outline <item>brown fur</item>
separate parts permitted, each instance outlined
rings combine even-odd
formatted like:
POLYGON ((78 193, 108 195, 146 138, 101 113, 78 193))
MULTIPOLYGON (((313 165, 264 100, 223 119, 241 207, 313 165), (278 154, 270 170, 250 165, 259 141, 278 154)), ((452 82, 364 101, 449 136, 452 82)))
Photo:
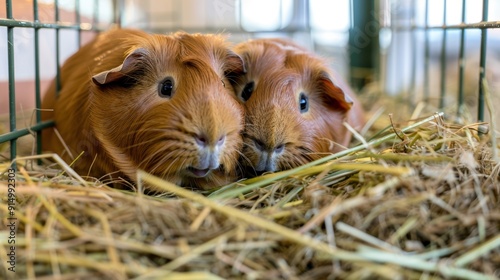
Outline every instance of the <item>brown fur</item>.
MULTIPOLYGON (((241 132, 243 128, 243 109, 234 97, 234 93, 226 76, 229 72, 243 71, 243 61, 229 49, 224 37, 216 35, 207 35, 179 33, 171 35, 151 35, 141 31, 119 29, 103 33, 68 59, 61 69, 61 88, 58 99, 54 96, 55 88, 54 83, 44 98, 42 108, 55 109, 53 113, 45 112, 42 119, 54 119, 58 130, 74 157, 84 151, 84 155, 75 163, 75 169, 81 173, 97 177, 108 175, 114 178, 122 176, 135 181, 137 169, 142 169, 180 185, 207 189, 227 183, 235 179, 238 154, 242 144, 241 132), (161 98, 158 93, 158 85, 167 75, 174 78, 174 92, 171 98, 161 98), (213 169, 204 177, 194 176, 189 167, 203 169, 213 169), (211 160, 210 167, 214 167, 213 161, 218 161, 220 168, 203 168, 211 160), (206 147, 197 143, 196 138, 206 141, 206 147)), ((51 128, 43 133, 43 149, 63 155, 65 160, 72 161, 51 128)))
POLYGON ((347 146, 352 136, 342 123, 346 121, 352 126, 358 129, 364 124, 363 112, 359 104, 351 104, 356 98, 345 82, 338 80, 324 62, 303 48, 285 40, 279 39, 258 39, 242 43, 236 46, 234 50, 244 59, 247 71, 245 75, 234 77, 232 81, 236 92, 246 108, 246 123, 242 163, 254 172, 275 171, 289 169, 342 149, 339 145, 347 146), (241 92, 249 81, 255 81, 254 91, 246 102, 242 99, 241 92), (299 96, 302 91, 308 97, 309 109, 306 113, 300 113, 299 96))

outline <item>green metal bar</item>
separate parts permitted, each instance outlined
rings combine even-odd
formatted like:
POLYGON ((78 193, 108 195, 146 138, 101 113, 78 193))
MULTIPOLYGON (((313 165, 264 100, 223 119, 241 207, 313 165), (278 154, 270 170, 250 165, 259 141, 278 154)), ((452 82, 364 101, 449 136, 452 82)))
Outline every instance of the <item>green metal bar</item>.
MULTIPOLYGON (((9 115, 10 131, 14 133, 17 129, 16 121, 15 82, 14 56, 14 27, 7 27, 8 59, 8 66, 9 88, 9 115)), ((17 139, 10 139, 10 154, 11 160, 17 157, 17 139)), ((6 0, 6 10, 7 18, 11 19, 13 18, 12 9, 12 0, 6 0)), ((13 168, 16 168, 14 164, 13 168)))
MULTIPOLYGON (((486 56, 487 34, 487 29, 481 29, 481 36, 480 59, 480 65, 479 86, 478 109, 478 122, 484 121, 484 89, 482 81, 485 77, 486 65, 486 56)), ((482 18, 483 22, 487 22, 488 18, 488 0, 483 0, 483 13, 482 18)))
POLYGON ((96 0, 94 0, 94 4, 93 17, 93 25, 96 26, 99 22, 99 10, 98 1, 96 0))
POLYGON ((379 23, 373 18, 377 16, 376 12, 375 1, 356 0, 352 0, 352 25, 349 31, 349 41, 348 46, 350 69, 351 84, 357 91, 364 87, 367 82, 367 77, 375 75, 375 70, 378 64, 379 42, 378 32, 366 32, 367 26, 372 26, 375 30, 379 30, 379 23))
POLYGON ((394 29, 395 32, 407 31, 413 29, 436 29, 440 30, 444 29, 448 30, 449 29, 495 29, 500 28, 500 21, 489 21, 485 22, 481 21, 482 22, 466 24, 464 23, 452 25, 448 25, 426 26, 395 26, 394 29))
MULTIPOLYGON (((59 92, 61 88, 60 65, 60 29, 56 28, 56 37, 55 35, 56 43, 55 47, 56 51, 56 80, 55 78, 56 86, 56 98, 59 94, 59 92)), ((55 15, 55 19, 56 23, 60 23, 59 11, 59 7, 58 0, 54 0, 55 15)))
MULTIPOLYGON (((416 31, 415 29, 410 31, 411 48, 412 55, 411 62, 412 67, 411 68, 411 76, 409 90, 410 97, 409 98, 410 104, 414 109, 416 102, 416 95, 415 93, 416 85, 417 51, 417 29, 416 31)), ((412 8, 411 11, 411 18, 412 26, 415 21, 415 17, 416 17, 415 13, 416 9, 415 10, 416 5, 415 0, 412 0, 411 3, 412 8)))
POLYGON ((426 0, 425 5, 425 27, 426 25, 425 34, 425 44, 424 57, 425 55, 424 62, 424 101, 427 102, 429 101, 429 87, 430 89, 429 80, 429 66, 430 56, 429 35, 428 25, 429 5, 429 0, 426 0))
POLYGON ((122 0, 113 0, 114 12, 114 20, 113 18, 114 23, 118 25, 119 28, 123 27, 124 23, 124 4, 122 0))
MULTIPOLYGON (((79 26, 81 23, 80 4, 80 2, 79 0, 75 0, 75 10, 76 22, 79 26)), ((82 34, 81 29, 78 29, 77 40, 77 45, 80 46, 81 46, 81 40, 82 34)))
MULTIPOLYGON (((34 60, 35 68, 35 103, 36 109, 39 109, 41 108, 41 99, 40 76, 40 64, 39 41, 39 28, 34 28, 34 48, 35 62, 34 60)), ((37 154, 41 154, 42 150, 42 134, 39 130, 36 134, 36 144, 37 154)), ((33 3, 34 19, 35 23, 39 21, 38 0, 34 0, 33 3)), ((41 121, 41 112, 40 110, 36 110, 36 123, 39 124, 41 121)))
POLYGON ((486 20, 483 21, 478 23, 465 24, 451 25, 450 25, 430 27, 430 28, 451 29, 483 29, 500 28, 500 21, 493 21, 489 22, 486 20))
MULTIPOLYGON (((441 85, 440 90, 439 109, 443 109, 445 105, 444 102, 445 98, 446 80, 446 49, 447 29, 443 30, 442 42, 441 51, 441 85)), ((447 0, 444 0, 443 17, 443 26, 447 25, 446 24, 446 18, 447 12, 446 14, 447 6, 447 0)))
MULTIPOLYGON (((457 116, 458 118, 462 117, 463 113, 464 105, 464 80, 465 58, 465 31, 463 28, 461 31, 460 45, 459 56, 459 84, 458 101, 457 116)), ((466 18, 466 0, 462 0, 462 23, 464 23, 466 18)))
POLYGON ((78 24, 62 23, 64 22, 58 23, 46 23, 38 22, 24 21, 20 21, 12 19, 0 19, 0 26, 11 27, 35 28, 59 29, 64 29, 83 30, 87 31, 94 30, 101 30, 89 24, 78 24))
POLYGON ((50 127, 54 125, 54 121, 45 121, 37 124, 31 127, 13 131, 9 133, 7 133, 0 135, 0 143, 6 142, 9 141, 14 141, 18 138, 31 134, 32 130, 38 132, 45 128, 46 128, 50 127))

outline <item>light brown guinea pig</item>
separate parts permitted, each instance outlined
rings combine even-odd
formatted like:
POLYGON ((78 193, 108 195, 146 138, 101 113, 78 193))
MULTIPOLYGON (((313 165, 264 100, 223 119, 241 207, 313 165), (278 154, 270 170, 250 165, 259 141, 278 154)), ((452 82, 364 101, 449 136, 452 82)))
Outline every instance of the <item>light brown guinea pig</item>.
POLYGON ((244 60, 247 73, 231 79, 237 95, 246 108, 242 164, 250 174, 290 169, 340 150, 349 144, 352 135, 343 124, 344 120, 355 128, 360 129, 364 122, 364 115, 360 104, 355 103, 355 96, 348 86, 327 67, 325 62, 305 49, 291 42, 281 39, 255 39, 236 45, 234 49, 244 60))
POLYGON ((180 32, 170 35, 155 35, 136 30, 117 29, 102 33, 68 59, 61 69, 60 94, 55 98, 55 83, 48 91, 41 106, 45 109, 53 109, 53 112, 44 112, 42 119, 55 119, 55 127, 71 152, 70 156, 52 129, 47 129, 42 135, 43 149, 63 155, 69 163, 83 151, 83 156, 76 161, 74 167, 81 174, 105 179, 123 177, 136 181, 136 170, 141 169, 182 186, 207 189, 231 182, 236 178, 236 168, 241 147, 244 113, 227 78, 229 74, 244 71, 243 61, 230 48, 224 37, 220 35, 189 34, 180 32))

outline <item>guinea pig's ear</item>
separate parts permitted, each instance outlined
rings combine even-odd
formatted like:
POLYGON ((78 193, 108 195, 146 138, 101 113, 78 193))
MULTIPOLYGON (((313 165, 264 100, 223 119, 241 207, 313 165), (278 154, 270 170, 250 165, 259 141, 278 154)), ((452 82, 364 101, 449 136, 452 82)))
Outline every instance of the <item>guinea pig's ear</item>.
POLYGON ((330 105, 336 109, 340 109, 346 111, 350 109, 353 103, 353 99, 343 90, 339 86, 335 85, 331 78, 329 74, 323 71, 319 76, 318 80, 319 88, 322 94, 322 96, 326 104, 330 105))
POLYGON ((133 72, 137 70, 141 62, 146 54, 146 50, 142 48, 138 48, 128 55, 124 60, 122 64, 109 70, 104 71, 97 74, 92 77, 93 82, 98 85, 103 85, 111 83, 117 81, 133 72))
POLYGON ((229 49, 226 57, 226 61, 225 74, 228 75, 239 75, 244 74, 247 72, 246 67, 244 61, 241 56, 230 50, 229 49))

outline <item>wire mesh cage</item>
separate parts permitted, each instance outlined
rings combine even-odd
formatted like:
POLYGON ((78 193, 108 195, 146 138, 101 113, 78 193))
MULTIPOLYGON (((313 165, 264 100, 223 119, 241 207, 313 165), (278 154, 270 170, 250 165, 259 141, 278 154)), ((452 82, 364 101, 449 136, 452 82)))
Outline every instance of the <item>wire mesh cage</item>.
POLYGON ((41 123, 40 110, 34 111, 35 118, 30 124, 18 123, 15 121, 19 115, 29 114, 30 108, 40 108, 42 94, 47 88, 52 78, 59 79, 59 67, 64 60, 92 37, 92 33, 108 28, 113 21, 113 3, 109 1, 95 1, 90 5, 86 5, 86 10, 82 10, 79 0, 71 2, 66 1, 60 5, 58 1, 53 2, 33 1, 5 1, 0 10, 1 24, 0 32, 6 39, 2 45, 2 72, 0 81, 1 113, 9 115, 9 133, 3 134, 0 140, 2 142, 10 141, 10 148, 11 158, 15 158, 17 151, 17 139, 31 133, 38 133, 41 129, 53 125, 49 122, 41 123))
MULTIPOLYGON (((33 278, 37 275, 63 274, 67 277, 95 277, 125 279, 132 277, 176 277, 182 272, 198 271, 191 277, 263 278, 320 279, 328 277, 364 278, 377 277, 394 278, 449 277, 476 279, 499 277, 498 192, 500 167, 481 136, 496 130, 494 123, 500 122, 500 111, 494 110, 500 99, 500 0, 424 0, 211 0, 6 0, 0 4, 0 47, 0 152, 10 177, 16 166, 11 161, 22 155, 41 154, 41 132, 54 127, 54 120, 42 121, 40 108, 43 95, 53 81, 60 85, 61 67, 70 56, 101 32, 117 28, 132 28, 163 34, 176 32, 229 34, 228 40, 235 43, 257 38, 287 38, 320 55, 334 71, 349 81, 373 121, 385 111, 410 124, 401 130, 391 121, 382 125, 384 132, 367 141, 365 132, 354 132, 362 144, 309 165, 232 184, 210 193, 208 198, 195 193, 191 203, 144 195, 139 184, 136 197, 103 185, 93 189, 73 181, 53 192, 44 184, 34 188, 29 176, 23 177, 30 187, 20 190, 19 215, 27 241, 20 242, 27 265, 19 278, 33 278), (397 139, 378 151, 372 149, 388 139, 397 139), (376 170, 367 170, 366 165, 353 167, 358 162, 375 164, 376 170), (455 125, 465 125, 459 128, 443 124, 442 115, 455 125), (422 139, 437 141, 412 147, 422 139), (28 220, 31 215, 43 220, 45 224, 28 220), (435 125, 416 131, 417 127, 430 122, 435 125), (345 183, 350 177, 354 182, 358 189, 345 183), (227 199, 222 206, 213 199, 227 199), (480 131, 472 136, 470 126, 480 131), (338 182, 341 187, 325 190, 338 182), (35 248, 45 251, 33 255, 35 248), (290 180, 271 185, 279 179, 290 180), (440 112, 425 119, 421 116, 440 112)), ((180 197, 187 197, 184 190, 140 173, 145 182, 158 185, 180 197)), ((4 269, 7 254, 0 250, 4 269)), ((0 213, 7 213, 7 208, 0 204, 0 213)))

